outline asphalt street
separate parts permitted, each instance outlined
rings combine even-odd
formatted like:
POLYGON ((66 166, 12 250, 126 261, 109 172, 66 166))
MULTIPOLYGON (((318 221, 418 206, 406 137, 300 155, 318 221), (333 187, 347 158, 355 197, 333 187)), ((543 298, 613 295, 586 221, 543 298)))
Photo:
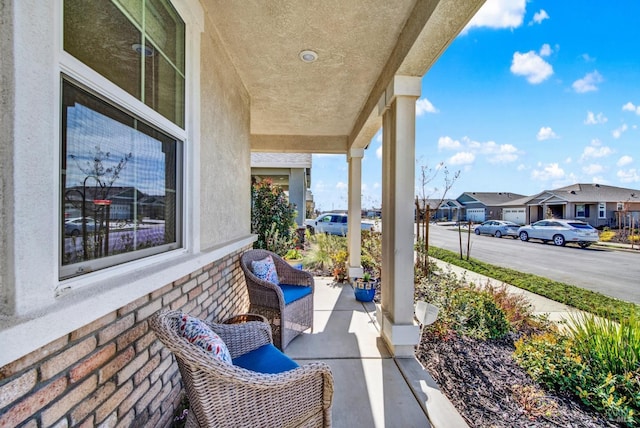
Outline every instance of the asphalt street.
MULTIPOLYGON (((623 300, 640 304, 640 251, 628 252, 592 247, 582 249, 575 245, 560 247, 535 241, 523 242, 518 239, 506 238, 497 238, 489 236, 477 236, 472 232, 470 238, 470 256, 478 260, 559 281, 594 291, 623 300)), ((430 225, 430 245, 458 252, 460 247, 458 230, 453 227, 430 225)), ((462 232, 463 249, 466 255, 467 237, 466 230, 462 232)))

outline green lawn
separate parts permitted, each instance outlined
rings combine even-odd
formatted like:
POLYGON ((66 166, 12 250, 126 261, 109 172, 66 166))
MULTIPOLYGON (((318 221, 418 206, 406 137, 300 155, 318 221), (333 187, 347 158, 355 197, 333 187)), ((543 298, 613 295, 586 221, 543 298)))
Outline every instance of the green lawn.
POLYGON ((429 247, 429 255, 433 257, 463 268, 535 293, 561 303, 613 320, 619 321, 627 318, 633 314, 640 315, 640 306, 633 303, 626 302, 595 292, 564 283, 502 267, 492 265, 472 258, 468 260, 461 260, 459 254, 451 251, 435 247, 429 247))

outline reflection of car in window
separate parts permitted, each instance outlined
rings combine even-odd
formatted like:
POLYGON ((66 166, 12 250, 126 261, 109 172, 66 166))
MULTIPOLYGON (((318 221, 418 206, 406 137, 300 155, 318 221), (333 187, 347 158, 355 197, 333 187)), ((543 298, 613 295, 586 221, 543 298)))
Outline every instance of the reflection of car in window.
MULTIPOLYGON (((65 231, 64 232, 66 236, 78 236, 82 234, 83 228, 83 223, 81 217, 77 217, 66 220, 64 226, 65 231)), ((94 232, 96 228, 96 222, 93 218, 89 217, 85 217, 86 229, 87 232, 94 232)))
MULTIPOLYGON (((305 221, 305 227, 312 233, 316 233, 314 232, 346 236, 348 224, 348 218, 347 214, 335 213, 329 213, 318 216, 315 220, 309 219, 305 221)), ((372 230, 374 227, 374 222, 367 220, 361 220, 361 230, 372 230)))

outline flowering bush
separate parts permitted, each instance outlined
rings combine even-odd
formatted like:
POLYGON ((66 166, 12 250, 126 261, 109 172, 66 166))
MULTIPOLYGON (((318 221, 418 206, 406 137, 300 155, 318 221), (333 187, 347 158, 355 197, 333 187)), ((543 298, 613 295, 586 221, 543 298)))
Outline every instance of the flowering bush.
POLYGON ((281 187, 273 185, 270 180, 266 179, 252 185, 251 194, 252 201, 251 212, 251 231, 259 236, 253 248, 267 249, 281 255, 293 246, 293 237, 295 229, 295 210, 281 187))
POLYGON ((626 320, 619 324, 589 315, 572 321, 568 334, 553 330, 517 341, 514 356, 519 364, 536 380, 545 385, 548 389, 567 392, 576 396, 584 403, 613 421, 632 426, 640 425, 640 368, 638 368, 639 324, 635 319, 626 320))

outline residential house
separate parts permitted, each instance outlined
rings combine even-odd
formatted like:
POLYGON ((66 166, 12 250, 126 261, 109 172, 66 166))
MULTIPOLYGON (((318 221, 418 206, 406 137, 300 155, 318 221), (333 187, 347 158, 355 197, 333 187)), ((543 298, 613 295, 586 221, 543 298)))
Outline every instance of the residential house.
POLYGON ((506 220, 518 222, 519 217, 519 213, 510 211, 503 214, 503 204, 507 204, 524 197, 523 195, 507 192, 464 192, 455 200, 461 205, 464 212, 464 220, 479 223, 488 220, 506 220))
POLYGON ((527 222, 531 223, 546 218, 558 218, 579 219, 587 222, 595 227, 615 227, 631 218, 637 221, 640 217, 640 190, 590 183, 579 183, 552 190, 545 190, 521 202, 526 209, 527 222))
POLYGON ((348 161, 349 271, 353 277, 362 272, 360 257, 361 164, 365 150, 378 130, 383 129, 383 257, 382 300, 377 312, 382 340, 396 357, 412 356, 420 335, 413 316, 413 204, 415 176, 415 108, 424 75, 485 1, 481 0, 420 0, 231 2, 216 0, 0 0, 0 130, 0 345, 0 426, 169 426, 182 389, 177 367, 148 327, 148 316, 163 308, 180 309, 199 317, 217 320, 248 311, 248 298, 238 258, 256 241, 250 226, 251 152, 343 154, 348 161), (66 191, 85 184, 134 188, 161 201, 160 238, 142 246, 134 235, 123 252, 78 250, 75 258, 63 257, 67 242, 63 230, 66 191))
POLYGON ((440 221, 458 221, 462 211, 463 206, 454 199, 427 199, 420 201, 421 209, 424 210, 427 204, 429 207, 431 220, 440 221))

